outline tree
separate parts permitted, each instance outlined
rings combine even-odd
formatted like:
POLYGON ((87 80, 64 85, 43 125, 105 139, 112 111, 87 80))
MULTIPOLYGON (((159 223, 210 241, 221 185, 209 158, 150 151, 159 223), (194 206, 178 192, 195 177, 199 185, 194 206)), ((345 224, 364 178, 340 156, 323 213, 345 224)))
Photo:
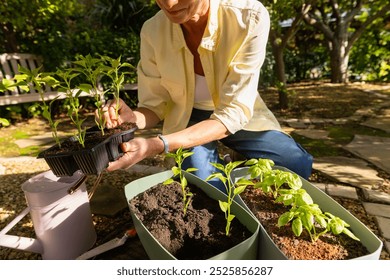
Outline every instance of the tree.
POLYGON ((356 0, 352 1, 342 0, 318 0, 313 6, 311 10, 304 16, 305 21, 323 34, 330 56, 331 80, 332 83, 348 83, 348 67, 350 52, 355 42, 361 37, 363 33, 376 19, 390 14, 390 2, 387 0, 356 0))
POLYGON ((270 13, 271 21, 271 27, 269 36, 275 63, 275 75, 277 80, 277 84, 279 96, 279 105, 282 110, 288 108, 288 103, 287 82, 285 69, 284 52, 289 42, 294 36, 300 27, 304 17, 310 9, 313 1, 307 1, 303 0, 295 1, 288 6, 284 1, 271 0, 262 1, 267 6, 270 13), (288 22, 284 25, 282 22, 288 22))
POLYGON ((78 0, 69 0, 65 1, 59 0, 51 0, 29 1, 29 3, 17 0, 2 0, 0 4, 0 30, 3 35, 4 41, 4 48, 6 52, 16 52, 23 51, 22 42, 29 40, 34 40, 39 33, 48 33, 54 37, 63 31, 66 24, 66 20, 82 8, 82 4, 80 4, 78 0))

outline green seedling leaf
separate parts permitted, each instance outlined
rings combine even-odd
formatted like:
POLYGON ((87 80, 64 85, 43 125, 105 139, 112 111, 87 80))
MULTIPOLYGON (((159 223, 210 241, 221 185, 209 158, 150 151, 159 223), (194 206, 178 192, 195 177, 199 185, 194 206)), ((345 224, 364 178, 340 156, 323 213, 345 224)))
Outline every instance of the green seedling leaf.
POLYGON ((294 219, 292 223, 292 230, 295 235, 299 237, 301 234, 303 230, 302 224, 302 220, 298 217, 299 218, 294 219))
POLYGON ((253 165, 257 164, 258 160, 256 159, 250 159, 246 161, 245 165, 249 166, 247 165, 253 165))
POLYGON ((278 225, 279 227, 284 226, 291 221, 294 217, 294 213, 292 212, 286 212, 284 213, 279 217, 278 221, 278 225))
POLYGON ((210 163, 210 164, 219 170, 224 171, 225 171, 225 166, 219 163, 210 163))
MULTIPOLYGON (((167 157, 174 158, 177 166, 173 166, 171 170, 172 170, 173 173, 173 178, 168 179, 163 183, 165 184, 169 184, 173 182, 174 181, 174 177, 178 177, 179 178, 182 191, 183 203, 184 204, 183 209, 183 214, 186 215, 187 209, 189 205, 190 201, 190 199, 193 195, 190 191, 187 192, 187 188, 186 188, 188 184, 187 180, 183 173, 182 166, 182 164, 185 158, 192 155, 193 153, 194 152, 189 152, 185 150, 184 150, 180 147, 181 148, 177 149, 175 153, 170 153, 166 154, 167 157)), ((198 170, 195 168, 188 168, 186 171, 189 172, 198 170)))
POLYGON ((219 205, 221 210, 225 213, 227 212, 229 206, 228 203, 223 201, 219 200, 219 205))
POLYGON ((316 221, 321 227, 326 229, 327 227, 327 222, 323 215, 316 215, 314 216, 316 221))
POLYGON ((351 238, 355 240, 360 241, 360 239, 352 233, 349 229, 345 227, 342 232, 343 233, 350 237, 351 238))
POLYGON ((243 192, 248 185, 253 185, 253 182, 243 179, 238 180, 235 187, 232 181, 231 177, 231 173, 235 168, 244 163, 244 161, 237 161, 233 162, 230 162, 225 165, 218 163, 209 163, 217 169, 222 172, 216 172, 208 176, 205 181, 208 181, 214 179, 218 179, 224 184, 226 191, 227 197, 227 201, 219 201, 220 208, 225 213, 226 223, 227 221, 226 228, 226 235, 229 235, 230 227, 230 220, 229 220, 232 215, 230 212, 231 205, 233 202, 235 196, 243 192))
POLYGON ((238 195, 245 191, 245 190, 247 186, 248 185, 242 185, 244 186, 239 186, 234 189, 234 195, 238 195))
POLYGON ((295 204, 298 206, 309 205, 313 204, 313 201, 310 195, 303 189, 298 189, 298 191, 296 193, 295 200, 295 204))
POLYGON ((313 229, 314 225, 314 216, 313 214, 309 212, 302 213, 304 214, 300 216, 300 219, 303 225, 309 232, 313 229))
POLYGON ((193 172, 198 170, 199 169, 195 168, 189 167, 191 168, 187 168, 186 171, 187 172, 193 172))
POLYGON ((181 185, 184 190, 186 188, 188 184, 187 180, 185 176, 181 176, 180 181, 181 179, 181 185))
POLYGON ((225 177, 220 173, 215 173, 210 175, 204 180, 209 181, 216 178, 216 179, 220 179, 225 185, 227 181, 227 178, 225 177))
POLYGON ((170 178, 166 180, 162 183, 165 185, 166 185, 170 184, 174 182, 173 178, 170 178))
POLYGON ((181 169, 179 167, 175 166, 173 166, 171 170, 172 170, 174 176, 176 176, 180 174, 181 174, 181 169))
POLYGON ((344 228, 345 228, 342 220, 336 217, 331 220, 330 219, 329 223, 328 223, 331 230, 333 234, 337 235, 343 232, 344 228))
POLYGON ((235 217, 235 215, 231 214, 230 214, 227 219, 228 222, 230 223, 235 217))
POLYGON ((0 118, 0 124, 4 127, 11 125, 10 124, 8 120, 4 118, 0 118))
POLYGON ((288 172, 286 172, 285 175, 286 175, 285 180, 285 184, 286 182, 289 186, 291 188, 296 190, 301 188, 302 186, 302 182, 299 176, 299 175, 288 172))

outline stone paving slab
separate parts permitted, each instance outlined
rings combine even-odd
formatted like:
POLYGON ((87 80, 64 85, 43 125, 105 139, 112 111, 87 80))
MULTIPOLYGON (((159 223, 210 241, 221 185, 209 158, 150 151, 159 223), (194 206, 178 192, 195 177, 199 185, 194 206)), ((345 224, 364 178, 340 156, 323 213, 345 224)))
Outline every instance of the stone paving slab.
POLYGON ((389 239, 390 241, 390 219, 388 218, 380 217, 376 217, 376 219, 381 236, 382 236, 386 239, 389 239))
POLYGON ((127 201, 124 192, 112 187, 112 185, 108 184, 104 184, 100 183, 92 197, 90 201, 91 212, 94 214, 107 216, 112 217, 116 216, 120 212, 128 207, 127 201))
POLYGON ((390 195, 386 193, 379 191, 369 190, 363 189, 363 195, 366 201, 373 202, 379 202, 381 203, 390 204, 390 195))
POLYGON ((329 131, 316 129, 298 129, 294 131, 294 134, 296 134, 307 138, 314 139, 322 140, 326 140, 330 139, 328 135, 329 135, 329 131))
POLYGON ((354 187, 338 185, 339 184, 326 184, 326 193, 330 195, 330 196, 334 196, 346 198, 356 200, 360 199, 359 198, 356 190, 354 187))
POLYGON ((323 183, 314 183, 315 186, 321 190, 321 191, 326 192, 326 188, 327 184, 323 183))
POLYGON ((383 170, 388 173, 390 173, 390 138, 371 136, 355 135, 354 139, 347 145, 343 147, 350 152, 370 162, 383 170))
POLYGON ((363 205, 367 213, 374 216, 379 216, 381 217, 390 218, 390 205, 379 204, 377 203, 363 202, 363 205))
POLYGON ((389 251, 390 253, 390 242, 388 241, 384 242, 384 245, 388 253, 389 251))
POLYGON ((370 119, 365 122, 361 123, 362 125, 373 128, 382 130, 387 132, 390 133, 390 117, 377 117, 379 118, 374 118, 370 119))
POLYGON ((5 174, 6 168, 2 165, 0 163, 0 175, 1 175, 5 174))
POLYGON ((374 189, 383 183, 383 179, 377 176, 376 170, 369 168, 366 162, 362 160, 358 159, 345 157, 336 156, 334 157, 322 157, 314 159, 313 169, 317 170, 338 181, 344 183, 349 184, 356 187, 370 189, 374 189))
POLYGON ((31 146, 37 146, 46 145, 50 143, 54 143, 54 141, 51 133, 46 133, 44 134, 39 135, 35 136, 32 136, 28 138, 24 139, 19 139, 15 141, 15 145, 16 144, 21 148, 25 148, 31 146))

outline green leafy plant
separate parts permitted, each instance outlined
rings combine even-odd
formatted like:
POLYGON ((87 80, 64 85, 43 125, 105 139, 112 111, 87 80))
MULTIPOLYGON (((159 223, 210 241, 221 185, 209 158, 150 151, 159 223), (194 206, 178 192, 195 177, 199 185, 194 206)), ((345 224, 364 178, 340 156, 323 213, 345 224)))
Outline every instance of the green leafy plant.
MULTIPOLYGON (((23 87, 25 91, 29 90, 29 89, 23 81, 23 83, 19 82, 15 82, 15 80, 11 80, 6 78, 2 78, 4 79, 0 80, 0 92, 4 92, 8 90, 12 90, 16 88, 18 86, 23 87)), ((5 118, 0 118, 0 127, 5 127, 10 125, 10 122, 5 118)))
POLYGON ((298 175, 293 173, 276 169, 272 169, 272 166, 274 166, 274 162, 269 159, 251 159, 244 163, 249 167, 248 171, 252 179, 259 178, 259 181, 255 184, 254 188, 260 188, 267 193, 271 193, 275 199, 279 196, 279 191, 284 184, 289 184, 290 188, 297 189, 301 188, 302 183, 298 175))
POLYGON ((41 102, 37 105, 42 109, 42 116, 47 120, 52 132, 52 136, 56 143, 61 146, 60 138, 59 137, 57 128, 60 122, 59 120, 55 121, 53 120, 51 107, 53 103, 58 97, 53 99, 47 104, 44 93, 46 88, 58 86, 59 83, 57 79, 50 74, 52 73, 46 73, 41 71, 42 66, 34 69, 30 70, 22 66, 18 65, 18 71, 21 73, 15 75, 14 80, 3 79, 2 84, 0 91, 7 89, 13 89, 17 86, 23 90, 28 92, 34 89, 39 93, 41 102))
MULTIPOLYGON (((167 185, 173 182, 175 178, 179 177, 180 184, 182 189, 183 201, 183 214, 186 215, 187 209, 193 195, 189 190, 187 190, 188 183, 186 178, 183 172, 182 165, 184 159, 194 154, 192 153, 194 152, 190 152, 187 150, 183 150, 182 148, 178 148, 175 153, 167 153, 166 156, 174 159, 177 165, 172 167, 173 177, 164 181, 164 184, 167 185)), ((189 168, 184 171, 188 172, 192 172, 198 170, 195 168, 189 168)))
POLYGON ((227 200, 223 201, 219 200, 219 205, 221 209, 225 214, 226 222, 226 226, 225 231, 227 236, 229 235, 231 223, 235 216, 231 212, 231 205, 235 197, 236 196, 243 192, 248 185, 253 185, 253 182, 244 178, 241 178, 234 184, 230 178, 232 171, 238 166, 245 162, 243 161, 237 161, 233 162, 230 162, 225 165, 218 163, 209 163, 222 172, 216 172, 207 177, 206 180, 207 181, 214 179, 218 179, 224 184, 226 191, 227 196, 227 200))
POLYGON ((80 97, 87 95, 92 97, 97 110, 97 117, 95 121, 103 136, 105 133, 105 120, 103 116, 103 105, 105 104, 106 94, 110 91, 117 101, 116 112, 118 115, 119 103, 119 95, 125 81, 125 76, 130 74, 131 64, 121 62, 121 57, 116 59, 105 56, 93 57, 89 54, 85 56, 79 55, 69 66, 59 69, 54 73, 48 72, 42 72, 40 67, 30 70, 19 65, 19 73, 12 79, 2 79, 0 82, 0 92, 8 90, 12 90, 18 87, 26 92, 34 90, 40 94, 41 99, 39 104, 34 104, 34 108, 38 106, 42 110, 42 115, 48 122, 52 131, 53 138, 60 147, 61 145, 57 130, 60 120, 55 121, 52 117, 52 103, 61 96, 57 96, 48 103, 45 98, 45 91, 49 88, 56 88, 59 92, 63 92, 66 102, 68 111, 67 114, 71 121, 77 127, 77 132, 75 136, 82 147, 85 147, 85 140, 87 128, 83 124, 86 119, 82 116, 81 111, 82 107, 80 101, 80 97), (109 78, 110 84, 104 89, 102 82, 103 77, 109 78))
POLYGON ((110 91, 113 96, 114 100, 116 101, 115 112, 117 117, 118 117, 120 93, 120 91, 123 87, 124 81, 125 83, 125 75, 132 73, 129 71, 125 71, 122 69, 130 68, 134 68, 130 63, 122 62, 121 61, 121 56, 116 59, 106 56, 102 56, 103 60, 108 63, 107 71, 106 76, 108 76, 112 82, 110 87, 110 91))
POLYGON ((74 89, 72 81, 81 73, 76 73, 73 68, 68 68, 70 69, 58 70, 55 74, 62 79, 58 86, 60 91, 64 92, 66 96, 68 103, 68 110, 67 114, 71 121, 76 126, 77 130, 76 138, 83 148, 85 144, 86 128, 83 124, 86 118, 82 118, 80 111, 81 107, 79 99, 80 94, 82 93, 82 89, 74 89))
POLYGON ((10 124, 8 120, 4 118, 0 118, 0 127, 5 127, 10 125, 10 124))
POLYGON ((87 79, 88 83, 82 83, 78 85, 78 88, 85 92, 88 92, 94 99, 94 103, 97 109, 97 117, 95 121, 97 125, 100 130, 102 135, 104 135, 105 121, 103 117, 103 106, 105 102, 105 94, 107 90, 103 90, 100 85, 101 78, 110 70, 104 63, 104 59, 100 58, 93 57, 89 54, 85 56, 79 55, 77 60, 72 62, 74 66, 71 70, 83 75, 87 79))
POLYGON ((281 215, 278 220, 278 227, 284 226, 291 222, 291 225, 293 232, 296 236, 300 236, 303 230, 306 229, 310 236, 312 242, 316 242, 318 238, 328 232, 332 232, 335 236, 343 233, 355 240, 360 240, 348 229, 349 225, 345 221, 338 217, 328 212, 323 213, 317 204, 306 204, 295 207, 293 207, 287 212, 281 215))
POLYGON ((340 218, 328 212, 323 213, 319 206, 313 202, 311 197, 302 186, 302 182, 300 178, 297 174, 288 171, 284 171, 277 169, 272 169, 274 162, 268 159, 250 159, 245 164, 250 166, 248 169, 248 174, 252 180, 256 178, 259 180, 252 186, 255 188, 261 188, 264 193, 271 193, 274 199, 275 203, 281 202, 286 206, 290 207, 288 211, 282 214, 278 219, 278 227, 285 226, 290 224, 294 235, 300 236, 304 228, 308 233, 312 242, 316 242, 320 236, 330 232, 336 235, 343 233, 355 240, 359 240, 348 228, 348 224, 340 218))

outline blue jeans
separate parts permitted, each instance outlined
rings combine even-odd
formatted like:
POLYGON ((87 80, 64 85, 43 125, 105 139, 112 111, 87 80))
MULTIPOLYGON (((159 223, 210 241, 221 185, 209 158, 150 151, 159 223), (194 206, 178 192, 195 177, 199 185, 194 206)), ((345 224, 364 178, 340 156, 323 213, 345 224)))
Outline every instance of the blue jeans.
MULTIPOLYGON (((261 131, 257 132, 241 130, 218 141, 235 151, 247 159, 253 159, 266 158, 274 161, 275 165, 286 167, 297 174, 306 179, 310 176, 312 169, 313 157, 306 151, 288 135, 279 131, 261 131)), ((217 140, 203 145, 197 146, 191 149, 194 153, 192 156, 187 158, 183 163, 182 168, 186 169, 190 167, 194 167, 198 169, 194 174, 203 179, 207 178, 212 173, 218 171, 209 162, 216 162, 223 163, 223 160, 219 157, 217 140)), ((192 113, 189 125, 208 119, 212 112, 194 109, 192 113)), ((219 181, 209 181, 219 189, 225 190, 224 186, 219 181)))

